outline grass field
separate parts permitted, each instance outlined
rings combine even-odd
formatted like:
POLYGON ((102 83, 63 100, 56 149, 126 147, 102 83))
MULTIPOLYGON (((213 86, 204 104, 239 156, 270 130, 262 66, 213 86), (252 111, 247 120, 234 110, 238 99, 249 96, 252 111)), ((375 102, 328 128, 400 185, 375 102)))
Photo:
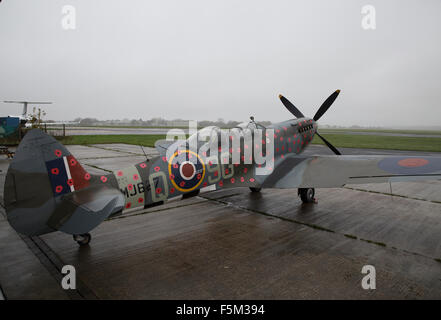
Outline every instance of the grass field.
POLYGON ((165 139, 166 135, 75 135, 77 136, 56 137, 59 141, 66 145, 76 145, 99 144, 122 143, 126 144, 139 145, 149 147, 154 147, 154 142, 160 139, 165 139))
POLYGON ((405 134, 426 135, 441 135, 441 131, 433 130, 412 130, 390 129, 370 129, 348 128, 322 128, 324 129, 319 128, 319 132, 322 133, 331 133, 331 134, 335 132, 360 132, 365 133, 363 132, 370 133, 392 133, 405 134))
MULTIPOLYGON (((424 151, 441 152, 441 138, 417 137, 386 136, 364 135, 336 134, 328 134, 324 133, 323 136, 337 147, 359 148, 382 149, 403 150, 424 151)), ((165 135, 83 135, 79 136, 70 136, 58 139, 64 144, 81 144, 79 145, 96 144, 121 143, 153 147, 156 140, 165 139, 165 135)), ((319 138, 315 137, 312 144, 324 144, 319 138)))
MULTIPOLYGON (((424 151, 441 152, 441 138, 421 137, 384 136, 366 135, 336 134, 331 134, 323 133, 323 136, 336 147, 360 148, 377 149, 403 150, 424 151)), ((325 144, 316 135, 311 143, 315 144, 325 144)))

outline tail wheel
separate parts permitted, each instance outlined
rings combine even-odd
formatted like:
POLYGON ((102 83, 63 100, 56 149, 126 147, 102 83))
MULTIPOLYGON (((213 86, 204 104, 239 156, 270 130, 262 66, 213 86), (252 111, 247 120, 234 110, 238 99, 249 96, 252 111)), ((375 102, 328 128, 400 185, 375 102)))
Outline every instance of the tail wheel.
POLYGON ((73 239, 81 246, 84 246, 89 244, 92 238, 90 233, 86 233, 86 234, 77 235, 73 235, 73 239))
POLYGON ((248 188, 252 191, 250 192, 256 193, 260 192, 262 188, 249 187, 251 188, 248 188))
POLYGON ((310 203, 314 202, 315 198, 314 199, 315 193, 315 189, 313 188, 299 188, 298 190, 298 194, 300 197, 303 203, 310 203))

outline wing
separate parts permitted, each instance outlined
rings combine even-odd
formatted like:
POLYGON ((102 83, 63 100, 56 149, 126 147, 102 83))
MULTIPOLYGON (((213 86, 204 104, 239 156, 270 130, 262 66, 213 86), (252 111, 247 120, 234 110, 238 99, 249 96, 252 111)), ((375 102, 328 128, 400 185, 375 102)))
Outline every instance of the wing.
POLYGON ((349 156, 294 156, 288 157, 275 168, 273 172, 264 179, 262 183, 262 187, 267 188, 282 188, 315 187, 321 188, 332 187, 340 187, 347 184, 379 183, 392 181, 437 180, 441 179, 441 157, 435 156, 390 156, 386 155, 364 156, 349 156))

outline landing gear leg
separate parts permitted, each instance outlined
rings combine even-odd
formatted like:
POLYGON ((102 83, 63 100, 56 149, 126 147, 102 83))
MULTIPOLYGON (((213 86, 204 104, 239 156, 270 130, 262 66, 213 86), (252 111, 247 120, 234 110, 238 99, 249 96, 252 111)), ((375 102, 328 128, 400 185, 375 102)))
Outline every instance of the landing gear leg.
POLYGON ((92 238, 90 233, 86 233, 86 234, 77 235, 73 235, 73 239, 81 246, 84 246, 89 244, 92 238))
POLYGON ((250 187, 249 190, 250 188, 251 192, 255 193, 259 193, 260 192, 262 188, 260 188, 250 187))
POLYGON ((315 198, 314 197, 315 193, 315 189, 313 188, 299 188, 298 190, 298 194, 300 197, 303 203, 310 203, 315 202, 315 198))

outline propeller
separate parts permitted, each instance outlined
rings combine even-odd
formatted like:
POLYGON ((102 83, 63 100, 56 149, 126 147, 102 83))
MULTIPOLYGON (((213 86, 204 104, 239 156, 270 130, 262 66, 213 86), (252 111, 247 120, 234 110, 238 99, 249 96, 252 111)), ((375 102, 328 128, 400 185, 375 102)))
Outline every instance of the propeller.
MULTIPOLYGON (((313 118, 314 122, 318 120, 323 116, 333 103, 336 99, 340 92, 340 90, 337 90, 331 94, 323 103, 317 111, 313 118)), ((305 117, 301 111, 296 107, 287 99, 283 96, 279 94, 279 98, 286 108, 297 118, 303 118, 305 117)), ((337 148, 336 148, 328 141, 316 131, 317 136, 321 138, 324 143, 337 155, 341 155, 337 148)))
POLYGON ((292 114, 298 118, 302 118, 305 117, 300 110, 295 107, 290 101, 280 94, 279 93, 279 97, 281 101, 284 105, 292 114))

